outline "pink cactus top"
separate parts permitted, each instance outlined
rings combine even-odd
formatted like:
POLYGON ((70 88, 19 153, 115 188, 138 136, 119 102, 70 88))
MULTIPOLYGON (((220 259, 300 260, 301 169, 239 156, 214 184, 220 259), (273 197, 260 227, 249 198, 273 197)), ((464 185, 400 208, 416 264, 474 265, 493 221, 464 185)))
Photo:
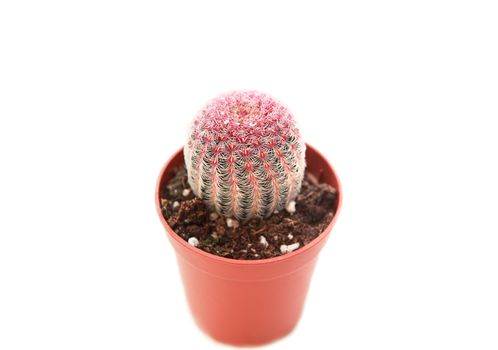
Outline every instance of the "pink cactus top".
POLYGON ((268 95, 254 91, 234 91, 220 96, 212 100, 202 109, 194 120, 184 152, 189 182, 195 195, 204 200, 208 206, 225 217, 232 217, 242 220, 258 217, 267 217, 276 210, 281 210, 296 197, 299 192, 304 174, 305 162, 304 156, 305 146, 292 115, 286 107, 268 95))

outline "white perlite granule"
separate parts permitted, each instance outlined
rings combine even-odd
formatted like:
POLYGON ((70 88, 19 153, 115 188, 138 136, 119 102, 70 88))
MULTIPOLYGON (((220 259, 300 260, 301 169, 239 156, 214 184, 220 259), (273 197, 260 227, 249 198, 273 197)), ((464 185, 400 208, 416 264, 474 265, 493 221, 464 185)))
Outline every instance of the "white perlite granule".
POLYGON ((259 243, 265 247, 265 248, 268 247, 269 244, 264 236, 260 236, 259 239, 259 243))
POLYGON ((197 238, 195 237, 191 237, 188 239, 188 243, 193 246, 196 247, 198 246, 199 242, 197 238))
POLYGON ((190 189, 184 189, 182 193, 183 196, 186 197, 190 194, 190 189))
POLYGON ((280 246, 280 250, 282 254, 289 253, 299 248, 300 244, 297 242, 289 245, 282 245, 280 246))
POLYGON ((213 213, 210 213, 209 217, 211 221, 213 221, 217 220, 219 216, 218 215, 216 212, 211 212, 213 213))
POLYGON ((177 208, 179 206, 179 202, 178 201, 174 201, 172 205, 173 209, 177 208))
POLYGON ((290 201, 287 206, 286 208, 287 212, 290 212, 288 213, 293 214, 296 210, 295 205, 296 207, 296 202, 294 201, 290 201))
POLYGON ((229 228, 237 228, 239 226, 239 222, 238 221, 231 218, 227 218, 226 223, 229 228))
POLYGON ((293 236, 290 232, 287 236, 287 237, 289 240, 293 239, 293 236))

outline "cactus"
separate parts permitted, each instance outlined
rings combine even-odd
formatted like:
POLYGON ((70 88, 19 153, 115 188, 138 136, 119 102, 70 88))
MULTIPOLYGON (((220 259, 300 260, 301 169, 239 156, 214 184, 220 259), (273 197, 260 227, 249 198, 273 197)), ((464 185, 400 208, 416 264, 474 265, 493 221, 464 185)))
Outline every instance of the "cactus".
POLYGON ((225 218, 234 218, 243 221, 253 218, 266 218, 275 211, 281 210, 294 200, 300 190, 305 168, 305 145, 296 126, 294 119, 286 107, 266 94, 253 91, 235 91, 220 96, 210 101, 199 113, 193 122, 187 143, 184 148, 184 154, 188 175, 188 181, 195 195, 203 200, 211 210, 215 210, 225 218))

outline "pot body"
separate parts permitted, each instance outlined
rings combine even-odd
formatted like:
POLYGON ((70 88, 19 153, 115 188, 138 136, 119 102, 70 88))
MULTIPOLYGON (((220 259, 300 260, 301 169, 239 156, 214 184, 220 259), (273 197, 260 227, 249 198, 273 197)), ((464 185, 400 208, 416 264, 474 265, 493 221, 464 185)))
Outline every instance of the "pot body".
POLYGON ((316 176, 320 182, 327 182, 338 190, 334 219, 318 237, 307 245, 293 252, 274 258, 259 260, 237 260, 218 257, 191 246, 177 235, 167 223, 161 214, 159 194, 171 177, 173 168, 183 165, 183 150, 178 151, 165 165, 160 175, 156 191, 156 206, 160 217, 175 250, 190 309, 198 325, 216 340, 236 345, 253 345, 266 343, 278 339, 291 331, 299 320, 304 304, 310 281, 319 253, 325 243, 334 224, 341 204, 342 192, 337 176, 325 158, 308 144, 306 154, 307 170, 316 176))

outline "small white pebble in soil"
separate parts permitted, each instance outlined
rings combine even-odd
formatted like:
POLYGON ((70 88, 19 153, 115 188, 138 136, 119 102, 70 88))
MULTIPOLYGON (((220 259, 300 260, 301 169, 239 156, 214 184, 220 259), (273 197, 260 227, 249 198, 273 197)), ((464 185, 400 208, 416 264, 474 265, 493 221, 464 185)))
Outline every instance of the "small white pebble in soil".
POLYGON ((227 218, 226 223, 229 228, 237 228, 239 225, 238 221, 230 218, 227 218))
POLYGON ((266 248, 266 246, 267 248, 269 244, 264 236, 260 236, 259 239, 259 243, 266 248))
POLYGON ((218 219, 218 214, 216 212, 212 212, 209 217, 211 221, 214 221, 218 219))
POLYGON ((300 243, 298 242, 291 244, 287 246, 287 251, 290 252, 291 252, 297 249, 298 247, 299 249, 300 243))
POLYGON ((296 243, 288 245, 282 245, 280 246, 280 250, 282 254, 289 253, 297 249, 297 247, 298 249, 300 244, 297 241, 296 243))
POLYGON ((211 235, 212 238, 217 239, 218 239, 218 237, 217 232, 213 232, 211 235))
POLYGON ((197 238, 195 237, 191 237, 188 239, 188 243, 193 246, 196 247, 198 246, 199 242, 197 238))
POLYGON ((172 205, 173 209, 177 208, 179 206, 179 202, 178 201, 174 201, 172 205))
POLYGON ((287 212, 290 212, 288 213, 293 214, 296 210, 296 202, 294 201, 290 201, 287 206, 286 208, 287 212))
POLYGON ((290 232, 287 236, 288 239, 291 240, 293 239, 293 236, 290 232))
POLYGON ((184 189, 182 193, 183 196, 186 197, 190 194, 190 189, 184 189))

